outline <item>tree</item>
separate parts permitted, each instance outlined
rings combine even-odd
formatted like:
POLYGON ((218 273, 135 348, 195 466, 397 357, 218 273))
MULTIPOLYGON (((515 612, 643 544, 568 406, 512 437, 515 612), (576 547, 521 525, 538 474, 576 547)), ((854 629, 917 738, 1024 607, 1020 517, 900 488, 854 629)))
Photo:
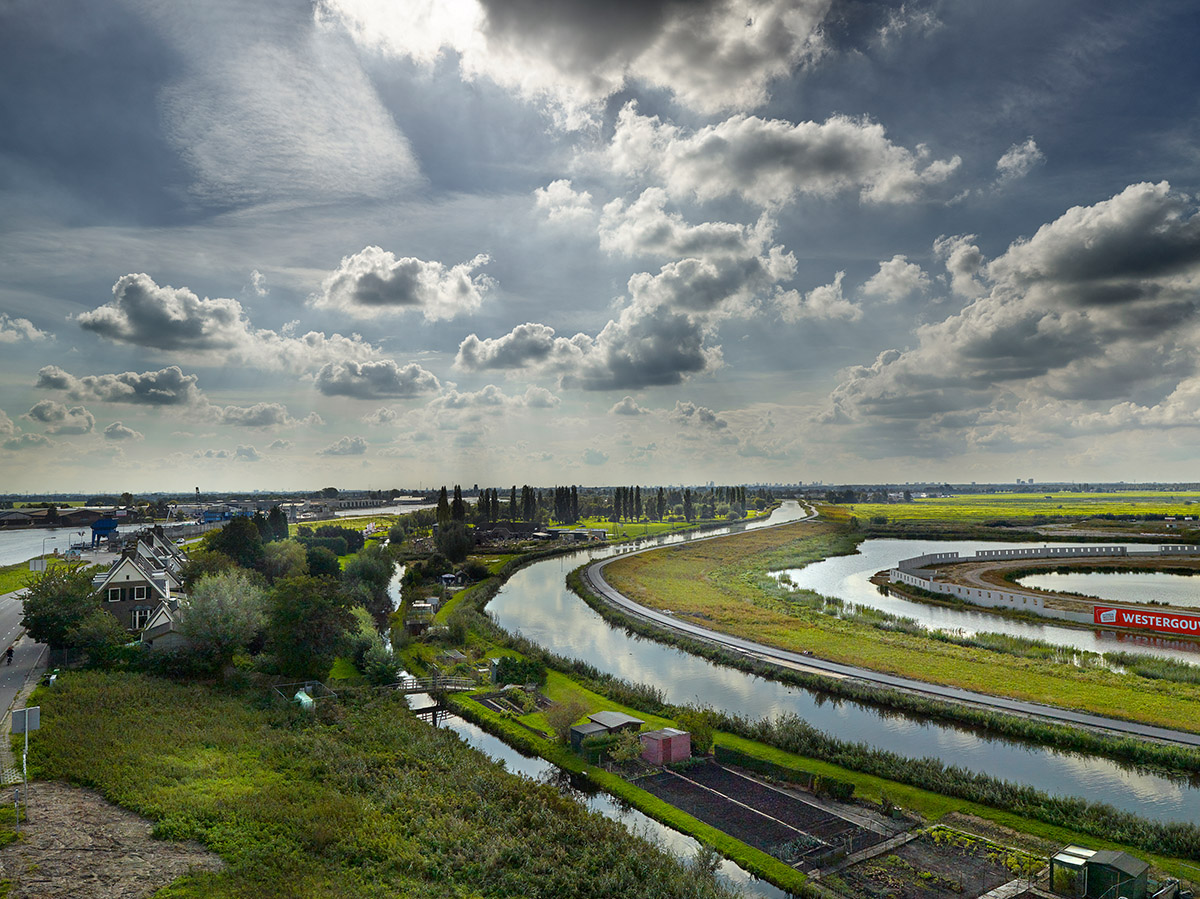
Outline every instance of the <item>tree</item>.
POLYGON ((97 667, 106 667, 116 662, 119 658, 123 647, 130 642, 130 634, 113 616, 97 605, 75 626, 67 634, 68 645, 86 652, 88 664, 97 667))
POLYGON ((349 634, 356 626, 349 599, 336 582, 327 578, 315 578, 310 576, 285 579, 278 582, 270 593, 267 626, 268 645, 282 674, 302 678, 321 678, 326 677, 335 658, 347 644, 349 634))
POLYGON ((517 499, 516 486, 513 485, 510 491, 508 507, 508 520, 515 521, 518 515, 517 506, 517 499))
POLYGON ((473 539, 464 523, 455 521, 439 529, 436 539, 436 545, 439 552, 452 562, 463 562, 474 545, 473 539))
POLYGON ((275 539, 275 534, 266 517, 260 511, 256 511, 251 519, 258 530, 261 541, 265 544, 269 543, 275 539))
POLYGON ((451 520, 458 522, 465 521, 466 513, 466 508, 462 494, 461 486, 456 484, 454 487, 453 498, 450 508, 450 512, 451 520))
POLYGON ((308 569, 308 574, 313 577, 340 577, 341 569, 338 557, 333 551, 325 547, 317 546, 307 547, 306 558, 308 569))
POLYGON ((643 515, 643 501, 641 493, 640 486, 635 486, 634 491, 634 506, 635 520, 640 520, 643 515))
POLYGON ((266 619, 266 593, 245 570, 232 569, 223 573, 202 578, 194 586, 180 621, 180 631, 189 640, 190 650, 201 669, 216 672, 225 667, 239 651, 245 649, 262 629, 266 619))
POLYGON ((710 708, 689 707, 677 712, 675 717, 679 727, 689 732, 693 753, 703 755, 707 754, 711 748, 718 717, 715 711, 710 708))
POLYGON ((262 560, 264 552, 262 539, 258 528, 250 518, 243 516, 236 516, 220 530, 212 533, 207 537, 209 548, 225 555, 243 568, 253 568, 262 560))
POLYGON ((642 754, 642 745, 638 731, 628 730, 620 733, 616 742, 608 751, 609 758, 618 764, 628 764, 640 758, 642 754))
POLYGON ((21 624, 33 639, 54 648, 63 648, 75 645, 70 638, 72 630, 80 627, 92 612, 101 609, 100 601, 93 591, 91 577, 80 564, 50 567, 26 580, 27 591, 22 601, 24 606, 21 624))
POLYGON ((544 716, 559 742, 567 743, 570 736, 570 728, 584 713, 587 709, 577 700, 553 703, 545 710, 544 716))
POLYGON ((348 587, 353 588, 360 585, 367 596, 376 603, 386 603, 388 598, 388 588, 395 565, 391 557, 377 543, 363 549, 346 564, 343 576, 348 587))
POLYGON ((690 489, 685 489, 683 497, 683 509, 684 517, 689 523, 693 521, 695 516, 692 495, 690 489))
POLYGON ((274 540, 286 540, 289 536, 289 527, 286 515, 278 504, 270 509, 267 519, 269 525, 274 535, 274 540))
POLYGON ((440 491, 436 509, 437 522, 439 529, 445 527, 451 519, 451 513, 446 486, 442 486, 440 491))
POLYGON ((271 583, 281 578, 301 576, 309 573, 306 547, 294 539, 284 539, 268 543, 264 548, 264 557, 260 565, 261 570, 271 583))
POLYGON ((371 646, 364 654, 362 665, 362 672, 370 683, 378 686, 382 686, 396 682, 400 666, 399 660, 390 649, 380 642, 371 646))

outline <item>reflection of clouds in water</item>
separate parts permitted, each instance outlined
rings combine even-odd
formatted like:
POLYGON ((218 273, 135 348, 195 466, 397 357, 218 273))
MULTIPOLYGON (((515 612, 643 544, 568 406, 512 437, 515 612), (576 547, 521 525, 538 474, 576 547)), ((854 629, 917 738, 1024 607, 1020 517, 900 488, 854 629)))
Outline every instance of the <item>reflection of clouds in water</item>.
POLYGON ((1021 578, 1020 583, 1025 586, 1060 592, 1071 592, 1092 595, 1112 603, 1145 602, 1153 601, 1187 607, 1200 607, 1200 577, 1160 572, 1124 572, 1060 573, 1050 572, 1021 578))
MULTIPOLYGON (((1061 755, 1045 749, 981 737, 971 732, 836 700, 748 675, 611 627, 566 587, 565 576, 584 561, 584 553, 533 564, 515 574, 488 607, 503 628, 516 632, 565 657, 582 659, 625 680, 658 686, 673 703, 703 702, 716 708, 754 718, 793 712, 818 728, 846 740, 859 741, 912 757, 936 756, 946 762, 1031 785, 1051 793, 1091 797, 1101 796, 1117 807, 1157 820, 1200 820, 1200 792, 1151 774, 1130 772, 1105 759, 1061 755)), ((870 554, 826 560, 845 566, 840 578, 869 569, 868 575, 900 558, 932 550, 912 548, 947 546, 916 541, 870 541, 889 544, 881 548, 868 546, 870 554)), ((591 551, 589 557, 600 558, 605 551, 591 551)))
MULTIPOLYGON (((1040 547, 1040 543, 1014 544, 961 541, 869 540, 862 543, 857 554, 830 558, 799 569, 787 569, 776 573, 779 577, 787 576, 796 588, 808 590, 916 620, 928 628, 952 631, 961 629, 969 633, 984 631, 1036 639, 1081 650, 1100 652, 1119 650, 1171 657, 1193 663, 1200 663, 1200 646, 1173 641, 1162 644, 1135 642, 1120 638, 1111 633, 1010 620, 985 612, 973 612, 927 605, 881 594, 869 578, 879 571, 892 568, 898 560, 935 552, 956 552, 969 557, 977 550, 1040 547)), ((1200 605, 1200 578, 1191 593, 1193 605, 1200 605)), ((1031 580, 1023 578, 1023 583, 1032 584, 1031 580)), ((1097 593, 1094 589, 1082 592, 1097 593)))

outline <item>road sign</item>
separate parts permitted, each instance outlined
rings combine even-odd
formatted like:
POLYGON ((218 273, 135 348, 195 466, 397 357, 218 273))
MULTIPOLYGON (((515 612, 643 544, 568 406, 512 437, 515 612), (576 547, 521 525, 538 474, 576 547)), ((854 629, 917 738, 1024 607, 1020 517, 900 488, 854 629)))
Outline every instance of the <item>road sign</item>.
POLYGON ((40 729, 40 707, 30 707, 32 708, 12 710, 12 733, 26 733, 31 731, 40 729))

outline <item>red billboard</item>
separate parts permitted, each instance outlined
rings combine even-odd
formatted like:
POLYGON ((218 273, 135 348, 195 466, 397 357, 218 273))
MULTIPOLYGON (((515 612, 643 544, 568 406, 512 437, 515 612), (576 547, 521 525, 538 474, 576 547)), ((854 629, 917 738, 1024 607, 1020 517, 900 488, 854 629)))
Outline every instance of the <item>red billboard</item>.
POLYGON ((1094 606, 1094 624, 1147 629, 1200 636, 1200 617, 1181 614, 1107 607, 1103 606, 1094 606))

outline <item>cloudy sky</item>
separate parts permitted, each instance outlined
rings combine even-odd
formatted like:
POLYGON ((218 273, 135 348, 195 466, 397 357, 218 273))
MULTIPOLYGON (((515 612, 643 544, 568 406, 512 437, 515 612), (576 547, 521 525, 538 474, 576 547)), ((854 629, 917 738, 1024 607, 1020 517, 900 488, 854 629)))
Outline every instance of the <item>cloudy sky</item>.
POLYGON ((580 0, 206 0, 10 0, 0 7, 0 451, 3 490, 164 490, 504 484, 965 480, 1195 480, 1194 451, 1200 433, 1200 65, 1200 20, 1192 2, 757 0, 590 2, 580 0))

